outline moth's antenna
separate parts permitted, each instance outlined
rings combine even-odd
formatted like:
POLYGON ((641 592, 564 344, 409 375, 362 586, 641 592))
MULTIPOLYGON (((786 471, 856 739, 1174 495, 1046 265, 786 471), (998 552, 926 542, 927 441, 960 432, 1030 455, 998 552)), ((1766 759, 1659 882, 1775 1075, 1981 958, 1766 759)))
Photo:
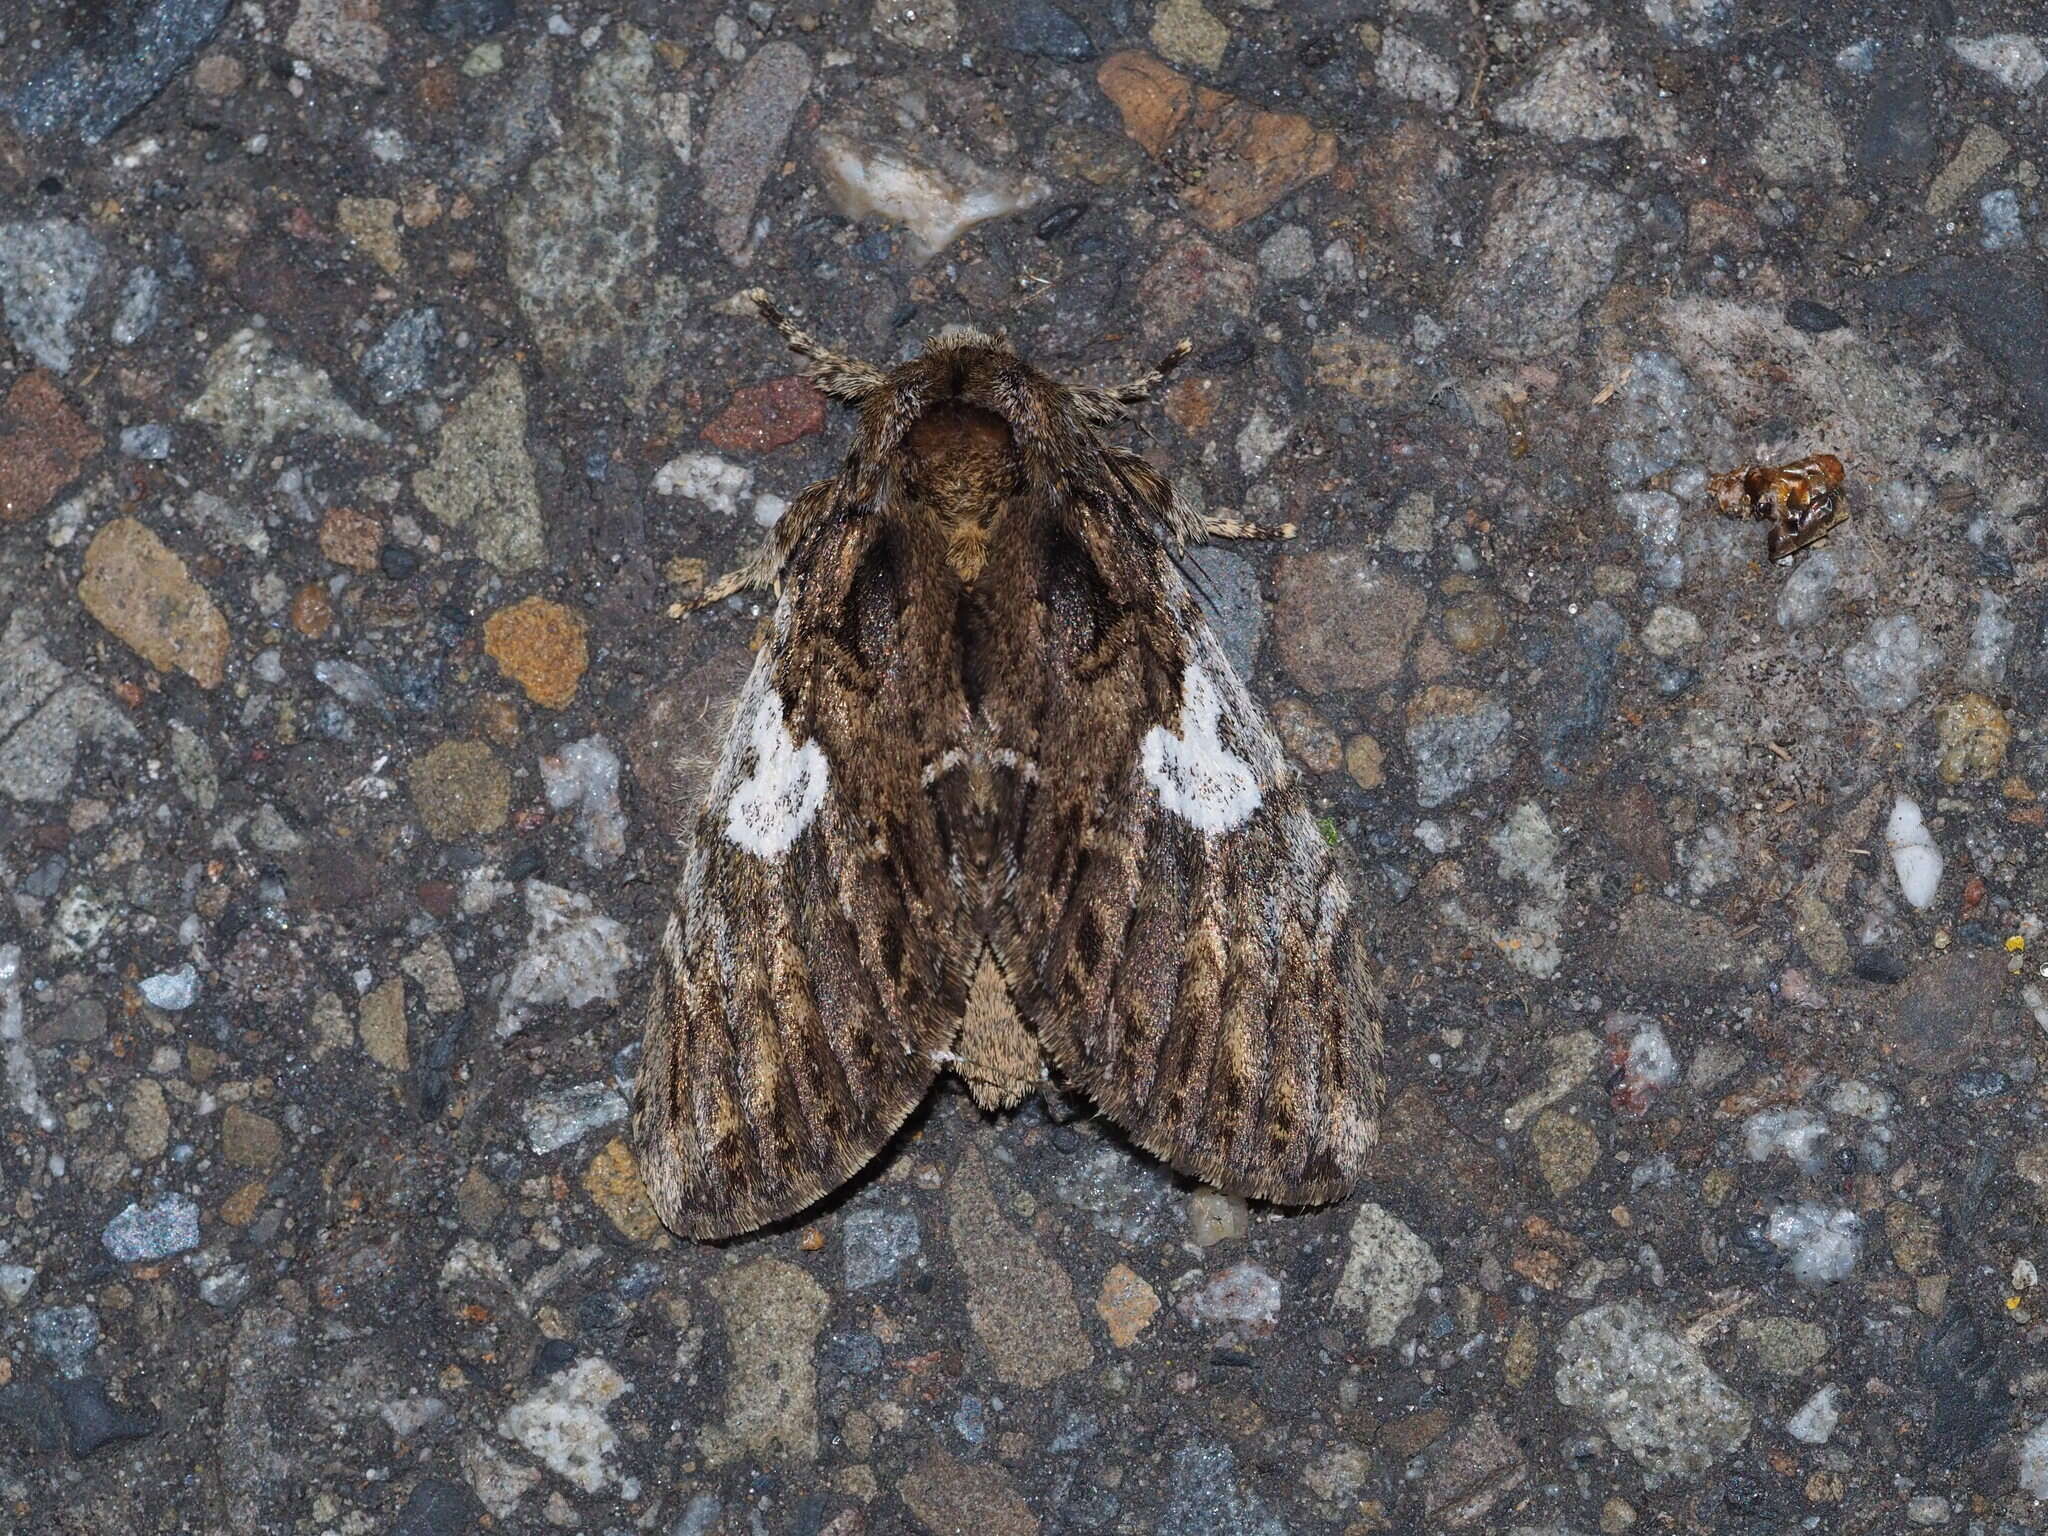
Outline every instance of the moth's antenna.
POLYGON ((879 368, 832 350, 819 343, 778 308, 764 289, 754 288, 742 295, 752 302, 762 319, 778 331, 791 351, 807 360, 806 376, 826 397, 850 406, 858 406, 885 386, 885 376, 879 368))

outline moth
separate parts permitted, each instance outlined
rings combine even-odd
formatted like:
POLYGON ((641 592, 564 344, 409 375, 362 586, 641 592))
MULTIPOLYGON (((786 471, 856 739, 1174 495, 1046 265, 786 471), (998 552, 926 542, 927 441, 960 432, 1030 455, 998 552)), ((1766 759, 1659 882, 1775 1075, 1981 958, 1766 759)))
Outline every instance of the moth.
POLYGON ((1233 670, 1176 561, 1190 541, 1293 533, 1199 513, 1147 460, 1108 441, 1189 349, 1117 389, 1068 386, 1034 370, 997 338, 969 328, 943 330, 912 360, 886 370, 827 350, 756 292, 751 297, 826 396, 854 412, 854 440, 839 472, 799 493, 759 556, 706 591, 705 603, 757 586, 775 590, 774 615, 686 839, 685 862, 647 996, 633 1123, 649 1194, 668 1226, 700 1239, 742 1234, 826 1196, 871 1159, 950 1068, 987 1111, 1015 1106, 1055 1069, 1149 1153, 1216 1188, 1283 1203, 1322 1204, 1347 1191, 1377 1133, 1382 1036, 1361 908, 1341 855, 1313 818, 1298 774, 1233 670))
POLYGON ((1816 543, 1849 516, 1844 467, 1837 456, 1825 453, 1775 467, 1753 465, 1711 477, 1707 491, 1717 510, 1726 515, 1751 517, 1771 523, 1767 543, 1768 559, 1775 561, 1816 543))

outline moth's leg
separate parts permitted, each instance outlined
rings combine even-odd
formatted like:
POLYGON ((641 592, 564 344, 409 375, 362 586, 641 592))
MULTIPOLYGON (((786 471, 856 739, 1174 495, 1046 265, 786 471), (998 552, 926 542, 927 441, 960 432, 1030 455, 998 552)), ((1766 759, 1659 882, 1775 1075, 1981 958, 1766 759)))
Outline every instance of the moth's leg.
POLYGON ((808 360, 807 377, 827 397, 844 404, 858 405, 884 386, 885 376, 880 369, 825 347, 781 311, 763 289, 755 288, 745 293, 763 319, 777 330, 791 351, 808 360))
POLYGON ((1206 539, 1220 538, 1248 540, 1253 539, 1291 539, 1297 536, 1297 526, 1291 523, 1272 524, 1251 522, 1233 517, 1204 514, 1201 519, 1201 536, 1206 539))
POLYGON ((1085 419, 1097 427, 1111 426, 1129 417, 1133 408, 1149 401, 1154 391, 1191 353, 1191 343, 1183 339, 1151 369, 1126 383, 1107 389, 1075 387, 1070 392, 1073 402, 1085 419))
POLYGON ((696 611, 746 591, 771 589, 774 584, 782 563, 780 552, 772 542, 756 552, 754 556, 738 567, 725 573, 709 584, 699 596, 683 607, 681 611, 696 611))
POLYGON ((1153 391, 1191 354, 1192 348, 1190 341, 1182 340, 1151 369, 1127 383, 1104 392, 1112 399, 1125 406, 1135 406, 1149 401, 1153 391))

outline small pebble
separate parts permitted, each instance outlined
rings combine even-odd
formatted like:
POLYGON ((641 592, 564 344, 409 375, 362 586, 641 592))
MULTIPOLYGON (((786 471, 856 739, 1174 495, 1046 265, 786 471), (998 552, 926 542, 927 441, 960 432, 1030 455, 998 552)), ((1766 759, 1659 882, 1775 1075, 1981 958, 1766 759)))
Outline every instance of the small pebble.
POLYGON ((1919 806, 1911 799, 1901 796, 1896 801, 1887 823, 1885 838, 1902 894, 1915 909, 1924 911, 1932 905, 1942 876, 1944 860, 1924 822, 1919 806))
POLYGON ((166 1193, 147 1202, 132 1203, 108 1223, 101 1236, 105 1247, 120 1262, 146 1262, 165 1258, 196 1248, 200 1242, 199 1213, 196 1203, 181 1193, 166 1193))
POLYGON ((143 979, 137 986, 147 1004, 168 1011, 179 1011, 190 1007, 196 1001, 199 990, 199 978, 195 966, 188 962, 174 971, 156 974, 143 979))

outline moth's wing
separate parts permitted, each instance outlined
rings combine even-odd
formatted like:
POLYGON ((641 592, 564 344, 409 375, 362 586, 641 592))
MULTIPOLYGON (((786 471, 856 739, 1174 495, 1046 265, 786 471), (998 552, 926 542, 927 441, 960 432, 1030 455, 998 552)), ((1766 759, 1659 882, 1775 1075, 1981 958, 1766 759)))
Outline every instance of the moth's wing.
POLYGON ((1289 1203, 1319 1203, 1344 1193, 1374 1139, 1383 1088, 1378 1001, 1346 862, 1313 817, 1295 770, 1161 548, 1137 532, 1098 524, 1071 535, 1050 532, 1035 604, 1011 597, 1038 625, 1028 639, 1019 619, 1014 648, 1037 650, 1011 697, 988 706, 1031 769, 1008 780, 1017 929, 996 934, 999 956, 1018 985, 1020 1007, 1063 1073, 1150 1153, 1221 1189, 1289 1203))
POLYGON ((712 786, 691 830, 685 871, 655 964, 634 1118, 645 1178, 656 1209, 671 1227, 703 1239, 741 1233, 794 1213, 836 1187, 877 1152, 924 1096, 958 1025, 973 959, 938 830, 920 775, 964 721, 952 635, 953 602, 942 562, 883 518, 855 515, 825 519, 790 557, 774 635, 763 647, 738 706, 712 786))

